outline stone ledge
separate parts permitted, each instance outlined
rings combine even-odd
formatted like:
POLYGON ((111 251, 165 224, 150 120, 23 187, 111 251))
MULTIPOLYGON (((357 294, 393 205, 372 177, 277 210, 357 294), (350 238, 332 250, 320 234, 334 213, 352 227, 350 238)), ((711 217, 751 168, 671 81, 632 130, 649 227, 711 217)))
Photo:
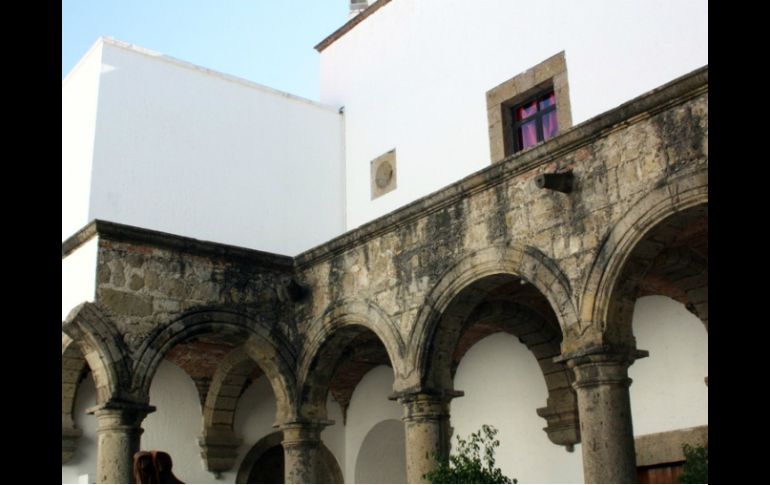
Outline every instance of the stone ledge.
POLYGON ((667 463, 681 462, 685 459, 682 448, 682 444, 699 445, 708 445, 708 425, 696 427, 658 433, 643 435, 635 437, 636 461, 638 467, 667 463))
POLYGON ((149 245, 154 247, 205 256, 213 256, 244 260, 250 263, 259 264, 266 267, 284 270, 293 270, 293 258, 287 256, 246 248, 196 239, 164 232, 153 230, 107 221, 95 219, 62 243, 62 259, 93 237, 98 236, 107 240, 149 245))

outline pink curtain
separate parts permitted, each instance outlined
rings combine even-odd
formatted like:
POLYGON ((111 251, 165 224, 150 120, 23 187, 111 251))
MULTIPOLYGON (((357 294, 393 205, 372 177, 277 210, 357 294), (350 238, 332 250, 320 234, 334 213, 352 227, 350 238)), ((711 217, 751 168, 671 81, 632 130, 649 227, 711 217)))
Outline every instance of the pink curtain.
POLYGON ((537 136, 536 122, 532 121, 524 124, 519 128, 519 146, 523 149, 534 145, 538 143, 537 136))
POLYGON ((516 111, 516 121, 522 120, 536 113, 537 109, 536 104, 534 101, 526 105, 519 107, 516 111))
POLYGON ((558 130, 557 115, 556 111, 552 111, 542 117, 542 122, 543 134, 544 140, 548 139, 556 135, 558 130))

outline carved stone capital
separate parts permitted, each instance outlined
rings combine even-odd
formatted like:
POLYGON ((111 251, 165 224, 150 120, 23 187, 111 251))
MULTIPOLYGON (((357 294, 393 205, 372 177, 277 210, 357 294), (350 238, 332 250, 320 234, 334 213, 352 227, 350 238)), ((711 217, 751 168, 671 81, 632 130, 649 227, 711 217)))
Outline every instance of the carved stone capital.
POLYGON ((463 391, 422 389, 420 390, 400 393, 389 396, 391 400, 396 400, 404 406, 404 415, 402 419, 406 422, 413 421, 435 420, 449 417, 449 404, 451 399, 464 395, 463 391))

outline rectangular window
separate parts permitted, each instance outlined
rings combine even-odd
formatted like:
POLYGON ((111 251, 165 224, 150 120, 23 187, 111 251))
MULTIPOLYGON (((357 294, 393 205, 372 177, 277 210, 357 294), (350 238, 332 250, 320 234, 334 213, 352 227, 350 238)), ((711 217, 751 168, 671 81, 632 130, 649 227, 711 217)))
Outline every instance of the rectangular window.
POLYGON ((518 152, 554 136, 558 133, 558 127, 555 96, 554 90, 527 101, 513 108, 514 151, 518 152))

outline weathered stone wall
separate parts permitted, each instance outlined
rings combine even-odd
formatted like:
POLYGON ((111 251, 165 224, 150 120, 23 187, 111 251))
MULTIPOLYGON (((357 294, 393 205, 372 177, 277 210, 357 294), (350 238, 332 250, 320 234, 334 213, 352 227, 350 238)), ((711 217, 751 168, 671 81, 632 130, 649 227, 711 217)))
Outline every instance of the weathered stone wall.
MULTIPOLYGON (((516 247, 538 255, 554 267, 558 276, 562 276, 572 305, 578 313, 595 302, 589 276, 596 266, 602 265, 600 250, 607 244, 614 226, 652 193, 663 191, 675 200, 678 190, 707 186, 708 131, 707 70, 656 91, 586 123, 542 145, 475 174, 454 185, 298 257, 298 278, 311 288, 311 298, 296 308, 299 332, 313 332, 327 311, 343 302, 367 302, 382 312, 409 351, 426 343, 415 340, 419 314, 424 306, 435 304, 434 291, 442 278, 464 259, 487 249, 516 247), (575 177, 574 190, 569 194, 537 188, 533 180, 538 174, 572 170, 575 177)), ((605 321, 588 330, 594 322, 583 321, 576 324, 557 307, 553 308, 567 336, 563 344, 566 351, 604 341, 605 321)), ((397 377, 406 377, 410 370, 396 365, 397 377)), ((539 288, 547 297, 550 288, 539 288)))
POLYGON ((119 328, 129 348, 138 348, 144 338, 154 329, 195 308, 224 308, 260 315, 273 321, 285 335, 294 335, 290 317, 286 287, 291 279, 291 262, 282 266, 260 264, 260 261, 236 256, 217 256, 191 253, 145 244, 111 240, 108 235, 100 237, 96 295, 96 302, 102 306, 119 328))

